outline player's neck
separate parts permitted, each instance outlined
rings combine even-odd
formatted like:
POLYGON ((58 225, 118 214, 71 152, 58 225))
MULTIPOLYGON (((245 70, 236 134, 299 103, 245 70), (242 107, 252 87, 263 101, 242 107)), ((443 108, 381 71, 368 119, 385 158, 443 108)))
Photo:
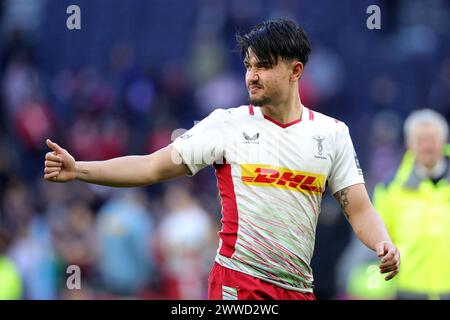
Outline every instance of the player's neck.
POLYGON ((434 179, 439 177, 443 175, 447 168, 445 159, 443 156, 434 166, 428 167, 418 162, 416 164, 416 173, 417 173, 422 177, 428 177, 434 179))
POLYGON ((261 110, 263 114, 273 119, 282 124, 287 124, 300 119, 303 111, 303 108, 298 92, 295 93, 297 94, 287 101, 283 103, 278 104, 266 105, 261 106, 261 110))

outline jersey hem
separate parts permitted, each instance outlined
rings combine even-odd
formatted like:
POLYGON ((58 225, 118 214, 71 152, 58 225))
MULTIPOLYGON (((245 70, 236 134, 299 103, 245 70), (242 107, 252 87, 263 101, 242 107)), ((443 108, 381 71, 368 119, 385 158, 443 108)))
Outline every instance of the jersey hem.
POLYGON ((221 255, 218 255, 215 260, 218 264, 225 268, 239 272, 270 283, 275 285, 283 289, 288 290, 294 291, 302 293, 313 293, 313 289, 312 288, 308 289, 304 289, 295 287, 288 285, 282 284, 276 281, 268 279, 264 277, 248 272, 246 272, 237 268, 233 268, 229 266, 222 264, 219 258, 219 256, 224 259, 231 259, 221 255))

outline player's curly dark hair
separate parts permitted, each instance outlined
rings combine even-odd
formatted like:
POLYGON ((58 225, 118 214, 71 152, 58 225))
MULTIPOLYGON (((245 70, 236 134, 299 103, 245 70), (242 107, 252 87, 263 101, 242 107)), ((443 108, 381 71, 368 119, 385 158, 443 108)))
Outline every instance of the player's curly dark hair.
POLYGON ((263 62, 271 67, 277 63, 279 56, 284 60, 291 60, 296 59, 306 65, 311 49, 309 40, 304 30, 291 20, 283 19, 276 20, 269 20, 256 26, 248 33, 244 35, 237 34, 236 37, 241 54, 246 57, 250 48, 259 61, 263 62))

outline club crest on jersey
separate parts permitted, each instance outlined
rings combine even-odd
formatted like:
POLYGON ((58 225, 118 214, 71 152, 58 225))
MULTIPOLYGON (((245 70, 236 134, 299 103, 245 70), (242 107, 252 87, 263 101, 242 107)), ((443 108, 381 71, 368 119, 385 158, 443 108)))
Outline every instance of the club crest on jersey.
POLYGON ((327 158, 323 156, 323 145, 322 143, 324 139, 325 141, 325 137, 321 135, 314 135, 313 138, 317 143, 318 145, 318 153, 319 154, 315 155, 315 158, 326 160, 327 158))
POLYGON ((250 136, 247 133, 243 132, 243 135, 245 139, 244 143, 247 144, 259 144, 259 140, 258 142, 259 137, 259 133, 254 134, 256 135, 250 136))
POLYGON ((253 186, 282 188, 287 190, 311 194, 321 194, 324 189, 325 176, 318 174, 307 172, 292 170, 286 168, 257 164, 242 164, 241 166, 242 174, 241 179, 244 184, 253 186))

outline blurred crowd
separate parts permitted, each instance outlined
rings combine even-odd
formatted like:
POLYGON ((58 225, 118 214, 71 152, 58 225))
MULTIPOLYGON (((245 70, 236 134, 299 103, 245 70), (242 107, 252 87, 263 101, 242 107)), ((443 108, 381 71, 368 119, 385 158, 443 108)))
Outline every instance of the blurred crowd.
MULTIPOLYGON (((349 126, 369 190, 393 174, 404 152, 401 127, 407 114, 415 109, 429 107, 450 118, 450 2, 443 0, 417 1, 326 1, 224 0, 184 2, 180 0, 80 1, 82 30, 69 31, 65 25, 67 1, 47 0, 1 0, 0 5, 0 234, 0 273, 7 274, 8 286, 0 284, 0 297, 26 299, 66 299, 81 298, 206 299, 208 273, 213 263, 220 227, 220 205, 213 169, 205 169, 196 176, 139 189, 116 189, 78 183, 54 184, 43 181, 43 160, 46 152, 45 139, 49 137, 67 149, 79 160, 101 160, 128 154, 148 154, 172 142, 174 129, 188 128, 218 107, 233 107, 247 103, 243 66, 235 45, 235 32, 245 31, 265 19, 283 17, 294 19, 305 28, 311 40, 313 50, 300 86, 302 102, 312 109, 340 119, 349 126), (382 30, 371 31, 366 28, 366 6, 376 3, 382 8, 382 30), (81 268, 81 290, 67 290, 67 268, 72 264, 81 268)), ((317 298, 332 299, 343 293, 336 278, 337 264, 351 237, 351 230, 332 197, 324 198, 318 230, 313 266, 317 298)))

